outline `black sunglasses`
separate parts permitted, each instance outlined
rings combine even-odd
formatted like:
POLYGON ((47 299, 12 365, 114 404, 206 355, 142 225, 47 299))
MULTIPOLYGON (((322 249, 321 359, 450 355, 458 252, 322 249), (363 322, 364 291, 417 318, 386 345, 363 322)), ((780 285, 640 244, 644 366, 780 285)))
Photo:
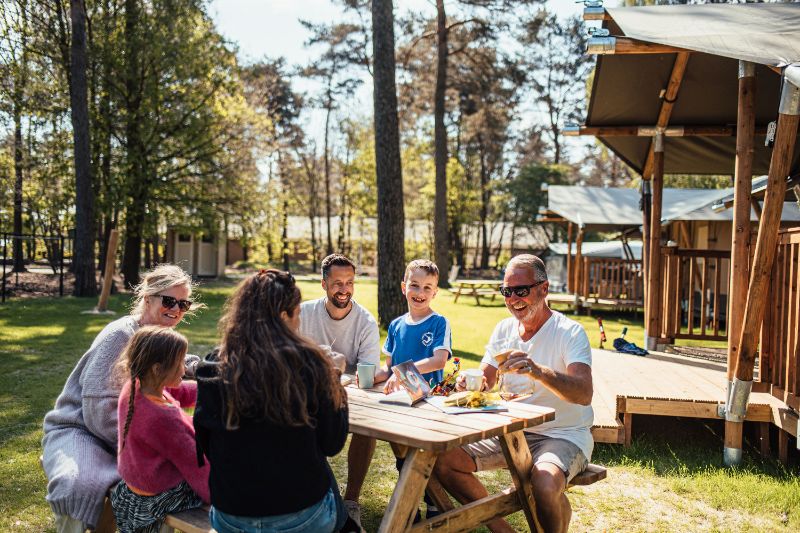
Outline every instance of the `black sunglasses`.
POLYGON ((528 285, 508 286, 500 286, 499 291, 503 297, 508 298, 513 294, 521 298, 527 297, 530 293, 531 288, 536 287, 546 282, 548 280, 542 280, 532 284, 528 285))
POLYGON ((158 295, 158 294, 154 296, 160 297, 162 301, 162 307, 166 309, 171 309, 177 304, 180 310, 184 312, 188 311, 190 309, 193 302, 190 300, 179 300, 174 297, 165 295, 158 295))

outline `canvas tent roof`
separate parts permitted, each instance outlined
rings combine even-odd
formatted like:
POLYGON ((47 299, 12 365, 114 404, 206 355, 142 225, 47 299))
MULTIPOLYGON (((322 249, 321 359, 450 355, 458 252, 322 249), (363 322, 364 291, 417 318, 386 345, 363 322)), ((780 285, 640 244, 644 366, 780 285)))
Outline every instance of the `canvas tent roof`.
MULTIPOLYGON (((640 194, 638 190, 629 188, 611 188, 551 185, 548 189, 548 211, 578 225, 583 224, 586 231, 621 231, 631 228, 639 228, 642 224, 642 213, 639 209, 640 194)), ((673 221, 732 221, 732 209, 721 212, 714 211, 713 206, 732 194, 734 189, 686 189, 664 188, 663 193, 662 223, 667 224, 673 221)), ((782 214, 782 222, 800 222, 800 210, 795 202, 786 202, 782 214)), ((751 220, 756 221, 757 215, 751 208, 751 220)))
MULTIPOLYGON (((603 23, 612 36, 624 36, 643 41, 692 50, 670 119, 670 126, 731 126, 737 123, 738 59, 756 63, 756 126, 762 128, 777 118, 782 78, 768 67, 787 67, 785 73, 800 84, 800 4, 719 4, 614 8, 606 9, 611 18, 603 23)), ((675 58, 675 53, 598 55, 586 123, 588 127, 617 126, 654 126, 661 106, 661 91, 666 88, 675 58)), ((665 173, 733 174, 735 162, 735 136, 665 136, 665 173)), ((642 172, 652 138, 632 136, 599 136, 600 140, 638 172, 642 172)), ((764 135, 756 134, 753 167, 754 174, 767 173, 771 149, 764 147, 764 135)), ((800 142, 794 153, 791 174, 800 171, 800 142)))
MULTIPOLYGON (((581 248, 582 256, 626 259, 622 241, 617 241, 583 242, 581 248)), ((551 243, 548 247, 551 254, 558 255, 567 255, 567 243, 557 242, 559 243, 551 243)), ((633 255, 634 259, 641 260, 642 241, 630 241, 628 244, 633 255)), ((577 243, 572 243, 572 251, 573 255, 577 253, 577 243)))
MULTIPOLYGON (((610 231, 637 228, 642 225, 642 213, 639 208, 640 194, 637 189, 625 188, 611 188, 550 185, 548 189, 548 210, 575 224, 582 225, 589 231, 610 231)), ((669 220, 707 205, 726 195, 728 191, 723 189, 682 189, 664 188, 663 193, 663 219, 669 220)))

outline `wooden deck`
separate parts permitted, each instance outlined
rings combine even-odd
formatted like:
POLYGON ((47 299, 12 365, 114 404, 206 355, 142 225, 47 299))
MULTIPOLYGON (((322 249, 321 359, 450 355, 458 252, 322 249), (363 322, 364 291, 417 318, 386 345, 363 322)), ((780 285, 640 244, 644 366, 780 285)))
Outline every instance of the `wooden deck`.
MULTIPOLYGON (((714 419, 719 417, 717 413, 718 406, 724 403, 727 386, 725 364, 657 352, 644 357, 622 354, 611 351, 593 349, 594 396, 592 404, 596 421, 592 429, 596 442, 621 443, 629 442, 633 414, 643 414, 714 419)), ((747 414, 747 421, 772 423, 793 435, 797 435, 798 418, 796 413, 783 402, 771 394, 767 384, 754 383, 747 414)))

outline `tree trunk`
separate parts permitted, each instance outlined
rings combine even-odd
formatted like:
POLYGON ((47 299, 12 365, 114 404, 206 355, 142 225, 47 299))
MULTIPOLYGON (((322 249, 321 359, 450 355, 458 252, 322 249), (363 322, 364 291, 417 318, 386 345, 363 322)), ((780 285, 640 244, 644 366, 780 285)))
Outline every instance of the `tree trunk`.
POLYGON ((480 175, 480 187, 481 201, 479 213, 482 234, 480 268, 485 269, 489 269, 489 258, 490 254, 489 245, 489 239, 487 233, 487 223, 490 197, 489 178, 485 158, 485 148, 480 134, 478 136, 479 147, 480 175))
POLYGON ((395 77, 395 51, 393 5, 392 0, 372 0, 374 78, 374 127, 376 160, 378 237, 377 244, 378 266, 378 311, 380 326, 387 327, 391 320, 405 312, 405 303, 400 286, 404 271, 404 221, 403 190, 395 77))
MULTIPOLYGON (((441 272, 445 273, 450 271, 449 244, 449 226, 447 218, 447 167, 448 157, 447 134, 444 122, 445 116, 445 97, 447 78, 448 32, 446 25, 446 18, 444 0, 436 0, 437 14, 437 66, 434 102, 435 167, 435 200, 434 219, 435 261, 441 272)), ((439 277, 439 287, 445 288, 449 286, 447 275, 439 277)))
POLYGON ((330 168, 329 145, 329 125, 333 104, 330 85, 333 80, 329 78, 328 83, 328 89, 326 105, 326 114, 324 138, 324 170, 325 192, 325 207, 327 235, 326 248, 326 255, 332 254, 333 250, 331 224, 331 183, 330 168))
POLYGON ((139 0, 125 0, 125 89, 126 123, 125 127, 126 139, 126 159, 128 175, 128 200, 126 208, 126 222, 124 252, 121 271, 126 287, 131 288, 139 283, 139 273, 141 254, 142 235, 144 226, 146 205, 149 199, 145 157, 140 121, 141 110, 140 65, 139 53, 141 40, 138 35, 140 12, 139 0))
POLYGON ((13 234, 18 237, 12 240, 13 272, 25 272, 23 252, 23 242, 20 237, 23 233, 22 215, 23 187, 23 156, 21 116, 21 103, 14 102, 14 161, 15 177, 13 211, 13 234))
POLYGON ((289 263, 289 255, 288 250, 289 246, 288 239, 288 201, 285 197, 283 203, 282 228, 282 251, 283 267, 284 271, 289 271, 290 266, 289 263))
POLYGON ((97 296, 97 288, 94 259, 95 249, 94 211, 95 197, 92 176, 87 81, 86 12, 83 0, 71 0, 70 11, 72 30, 71 34, 70 97, 72 126, 73 132, 76 199, 75 232, 73 260, 75 279, 73 296, 97 296))

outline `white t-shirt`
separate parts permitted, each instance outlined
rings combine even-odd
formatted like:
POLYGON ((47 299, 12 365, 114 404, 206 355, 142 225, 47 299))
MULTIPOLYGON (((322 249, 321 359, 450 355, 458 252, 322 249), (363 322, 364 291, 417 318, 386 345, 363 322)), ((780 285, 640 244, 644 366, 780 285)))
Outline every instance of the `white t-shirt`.
MULTIPOLYGON (((511 316, 498 323, 494 330, 482 361, 496 368, 499 366, 493 355, 507 349, 515 349, 528 353, 530 358, 537 363, 564 374, 571 363, 583 363, 591 366, 592 354, 588 337, 580 324, 553 310, 551 316, 534 336, 528 341, 523 341, 519 334, 519 321, 511 316)), ((523 375, 507 374, 504 378, 504 386, 513 391, 521 391, 533 385, 532 396, 521 401, 555 409, 555 420, 525 430, 530 432, 570 441, 580 448, 589 461, 594 445, 591 430, 593 419, 593 407, 568 402, 560 398, 545 386, 523 375)))
POLYGON ((358 362, 366 362, 379 365, 381 349, 378 325, 375 319, 369 311, 352 300, 352 309, 343 319, 339 320, 332 319, 325 308, 326 296, 319 299, 303 302, 300 307, 300 333, 318 344, 330 345, 332 350, 345 355, 347 363, 346 372, 354 372, 358 362))

